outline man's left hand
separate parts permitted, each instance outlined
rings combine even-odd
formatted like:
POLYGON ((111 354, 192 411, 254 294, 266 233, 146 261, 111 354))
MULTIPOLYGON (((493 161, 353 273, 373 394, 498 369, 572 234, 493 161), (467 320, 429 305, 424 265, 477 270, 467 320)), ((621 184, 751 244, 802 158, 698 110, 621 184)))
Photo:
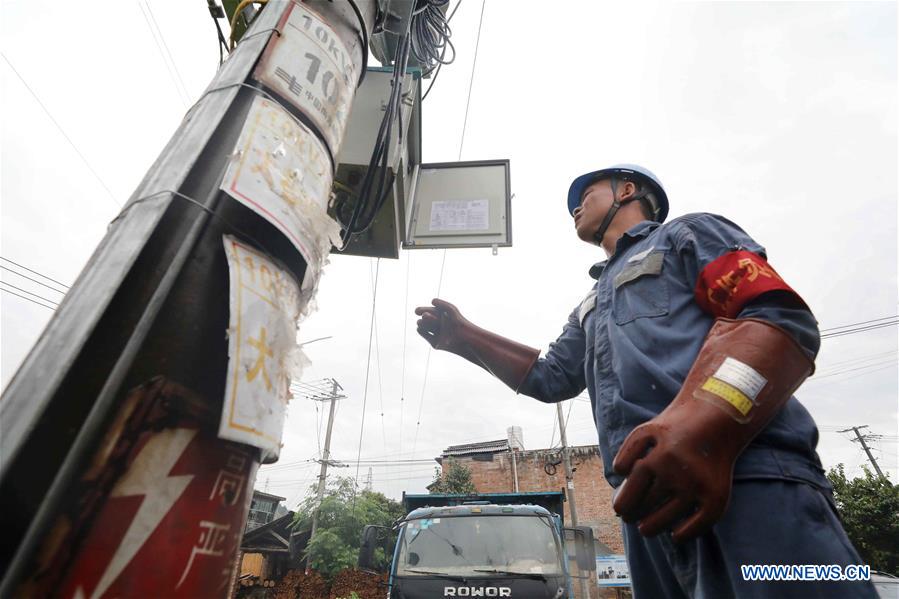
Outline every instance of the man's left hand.
POLYGON ((723 514, 729 501, 733 465, 732 458, 721 451, 713 435, 703 434, 707 423, 699 414, 710 409, 712 421, 720 416, 720 410, 713 405, 693 405, 689 412, 682 410, 667 411, 633 430, 625 440, 613 463, 615 472, 628 478, 618 489, 613 504, 615 511, 627 522, 637 522, 640 533, 647 537, 673 528, 672 537, 677 543, 705 533, 723 514))
POLYGON ((735 463, 742 452, 784 405, 813 368, 813 363, 794 339, 782 329, 768 322, 754 319, 717 319, 711 329, 679 393, 659 415, 634 429, 625 440, 613 462, 615 472, 627 478, 613 501, 613 506, 626 522, 637 522, 641 535, 650 536, 671 528, 673 541, 681 542, 704 533, 722 517, 728 505, 735 463), (718 377, 742 384, 730 375, 732 371, 751 374, 761 386, 753 392, 747 387, 745 392, 718 377))

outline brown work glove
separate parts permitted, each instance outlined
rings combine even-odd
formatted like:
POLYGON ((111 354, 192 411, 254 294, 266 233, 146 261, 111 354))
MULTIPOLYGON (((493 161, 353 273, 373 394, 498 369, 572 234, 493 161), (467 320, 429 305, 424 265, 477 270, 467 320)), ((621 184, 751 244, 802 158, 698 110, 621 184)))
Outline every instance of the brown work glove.
POLYGON ((769 322, 753 319, 718 319, 714 324, 680 392, 661 414, 634 429, 624 441, 613 463, 614 472, 627 477, 616 493, 612 507, 627 522, 637 521, 641 535, 652 536, 671 528, 674 542, 685 541, 704 533, 721 518, 727 507, 731 490, 734 464, 742 451, 778 412, 813 369, 813 363, 790 335, 769 322))
POLYGON ((417 307, 414 312, 421 317, 417 322, 418 333, 430 343, 433 348, 454 353, 485 369, 517 392, 539 355, 539 350, 521 344, 480 328, 465 319, 454 305, 436 298, 432 300, 433 307, 417 307))

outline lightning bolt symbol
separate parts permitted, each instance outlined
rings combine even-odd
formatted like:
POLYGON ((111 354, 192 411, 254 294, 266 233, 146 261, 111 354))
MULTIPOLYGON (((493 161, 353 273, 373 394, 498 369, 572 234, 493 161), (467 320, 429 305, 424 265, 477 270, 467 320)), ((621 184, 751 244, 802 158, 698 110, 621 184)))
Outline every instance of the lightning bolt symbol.
POLYGON ((169 476, 168 474, 198 430, 181 428, 165 430, 157 434, 146 443, 124 476, 117 483, 110 494, 110 498, 140 495, 145 497, 90 599, 99 599, 108 589, 134 557, 195 476, 191 475, 169 476))

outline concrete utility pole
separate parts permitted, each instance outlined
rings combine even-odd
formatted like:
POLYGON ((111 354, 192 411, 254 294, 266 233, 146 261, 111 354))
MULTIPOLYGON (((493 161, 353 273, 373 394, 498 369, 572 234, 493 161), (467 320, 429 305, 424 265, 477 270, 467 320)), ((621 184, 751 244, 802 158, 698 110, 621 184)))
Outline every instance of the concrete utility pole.
POLYGON ((189 111, 120 214, 109 225, 105 236, 5 391, 0 406, 0 512, 5 541, 0 546, 0 597, 27 596, 103 597, 108 596, 188 597, 225 595, 233 571, 258 466, 277 459, 286 400, 289 354, 295 348, 297 320, 332 244, 325 237, 341 227, 326 214, 338 153, 357 85, 361 82, 377 5, 376 0, 294 2, 271 0, 257 14, 252 7, 234 19, 252 19, 248 30, 189 111))
POLYGON ((851 440, 854 442, 859 442, 867 455, 873 467, 877 473, 882 479, 886 479, 886 477, 880 468, 869 447, 866 443, 866 439, 872 436, 871 434, 862 435, 859 431, 864 428, 868 428, 868 425, 863 425, 861 426, 855 426, 838 431, 842 433, 852 431, 856 434, 856 439, 851 440))
POLYGON ((512 466, 513 478, 513 492, 518 494, 519 490, 519 481, 517 467, 516 450, 510 443, 509 448, 512 466))
MULTIPOLYGON (((575 489, 566 432, 566 427, 563 415, 561 402, 557 402, 556 404, 562 451, 563 465, 565 470, 566 486, 566 494, 569 505, 569 509, 571 517, 571 526, 578 527, 578 519, 575 498, 575 489)), ((580 576, 579 580, 582 597, 586 599, 590 599, 588 580, 580 576)))
POLYGON ((578 526, 578 521, 574 491, 573 473, 572 470, 564 420, 561 401, 556 404, 562 448, 562 455, 566 481, 566 495, 568 500, 572 526, 578 526))
POLYGON ((321 466, 318 484, 316 505, 313 515, 310 536, 310 542, 316 533, 320 505, 321 505, 326 487, 326 479, 328 466, 331 464, 330 459, 330 446, 333 423, 335 412, 336 401, 346 397, 343 395, 339 395, 337 391, 342 389, 335 379, 331 379, 332 387, 331 393, 329 397, 318 399, 319 401, 330 400, 329 414, 324 446, 320 462, 321 466))

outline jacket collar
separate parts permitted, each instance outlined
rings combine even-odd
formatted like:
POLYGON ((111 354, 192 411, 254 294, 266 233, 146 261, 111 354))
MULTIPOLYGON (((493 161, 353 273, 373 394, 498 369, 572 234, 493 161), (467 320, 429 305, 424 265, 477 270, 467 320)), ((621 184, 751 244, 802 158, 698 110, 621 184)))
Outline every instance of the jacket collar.
MULTIPOLYGON (((646 237, 661 225, 660 223, 647 220, 639 223, 628 229, 616 243, 616 254, 620 254, 626 246, 646 237), (624 241, 626 237, 628 241, 624 241)), ((592 265, 588 271, 591 278, 598 280, 604 270, 608 264, 609 260, 605 260, 592 265)))

